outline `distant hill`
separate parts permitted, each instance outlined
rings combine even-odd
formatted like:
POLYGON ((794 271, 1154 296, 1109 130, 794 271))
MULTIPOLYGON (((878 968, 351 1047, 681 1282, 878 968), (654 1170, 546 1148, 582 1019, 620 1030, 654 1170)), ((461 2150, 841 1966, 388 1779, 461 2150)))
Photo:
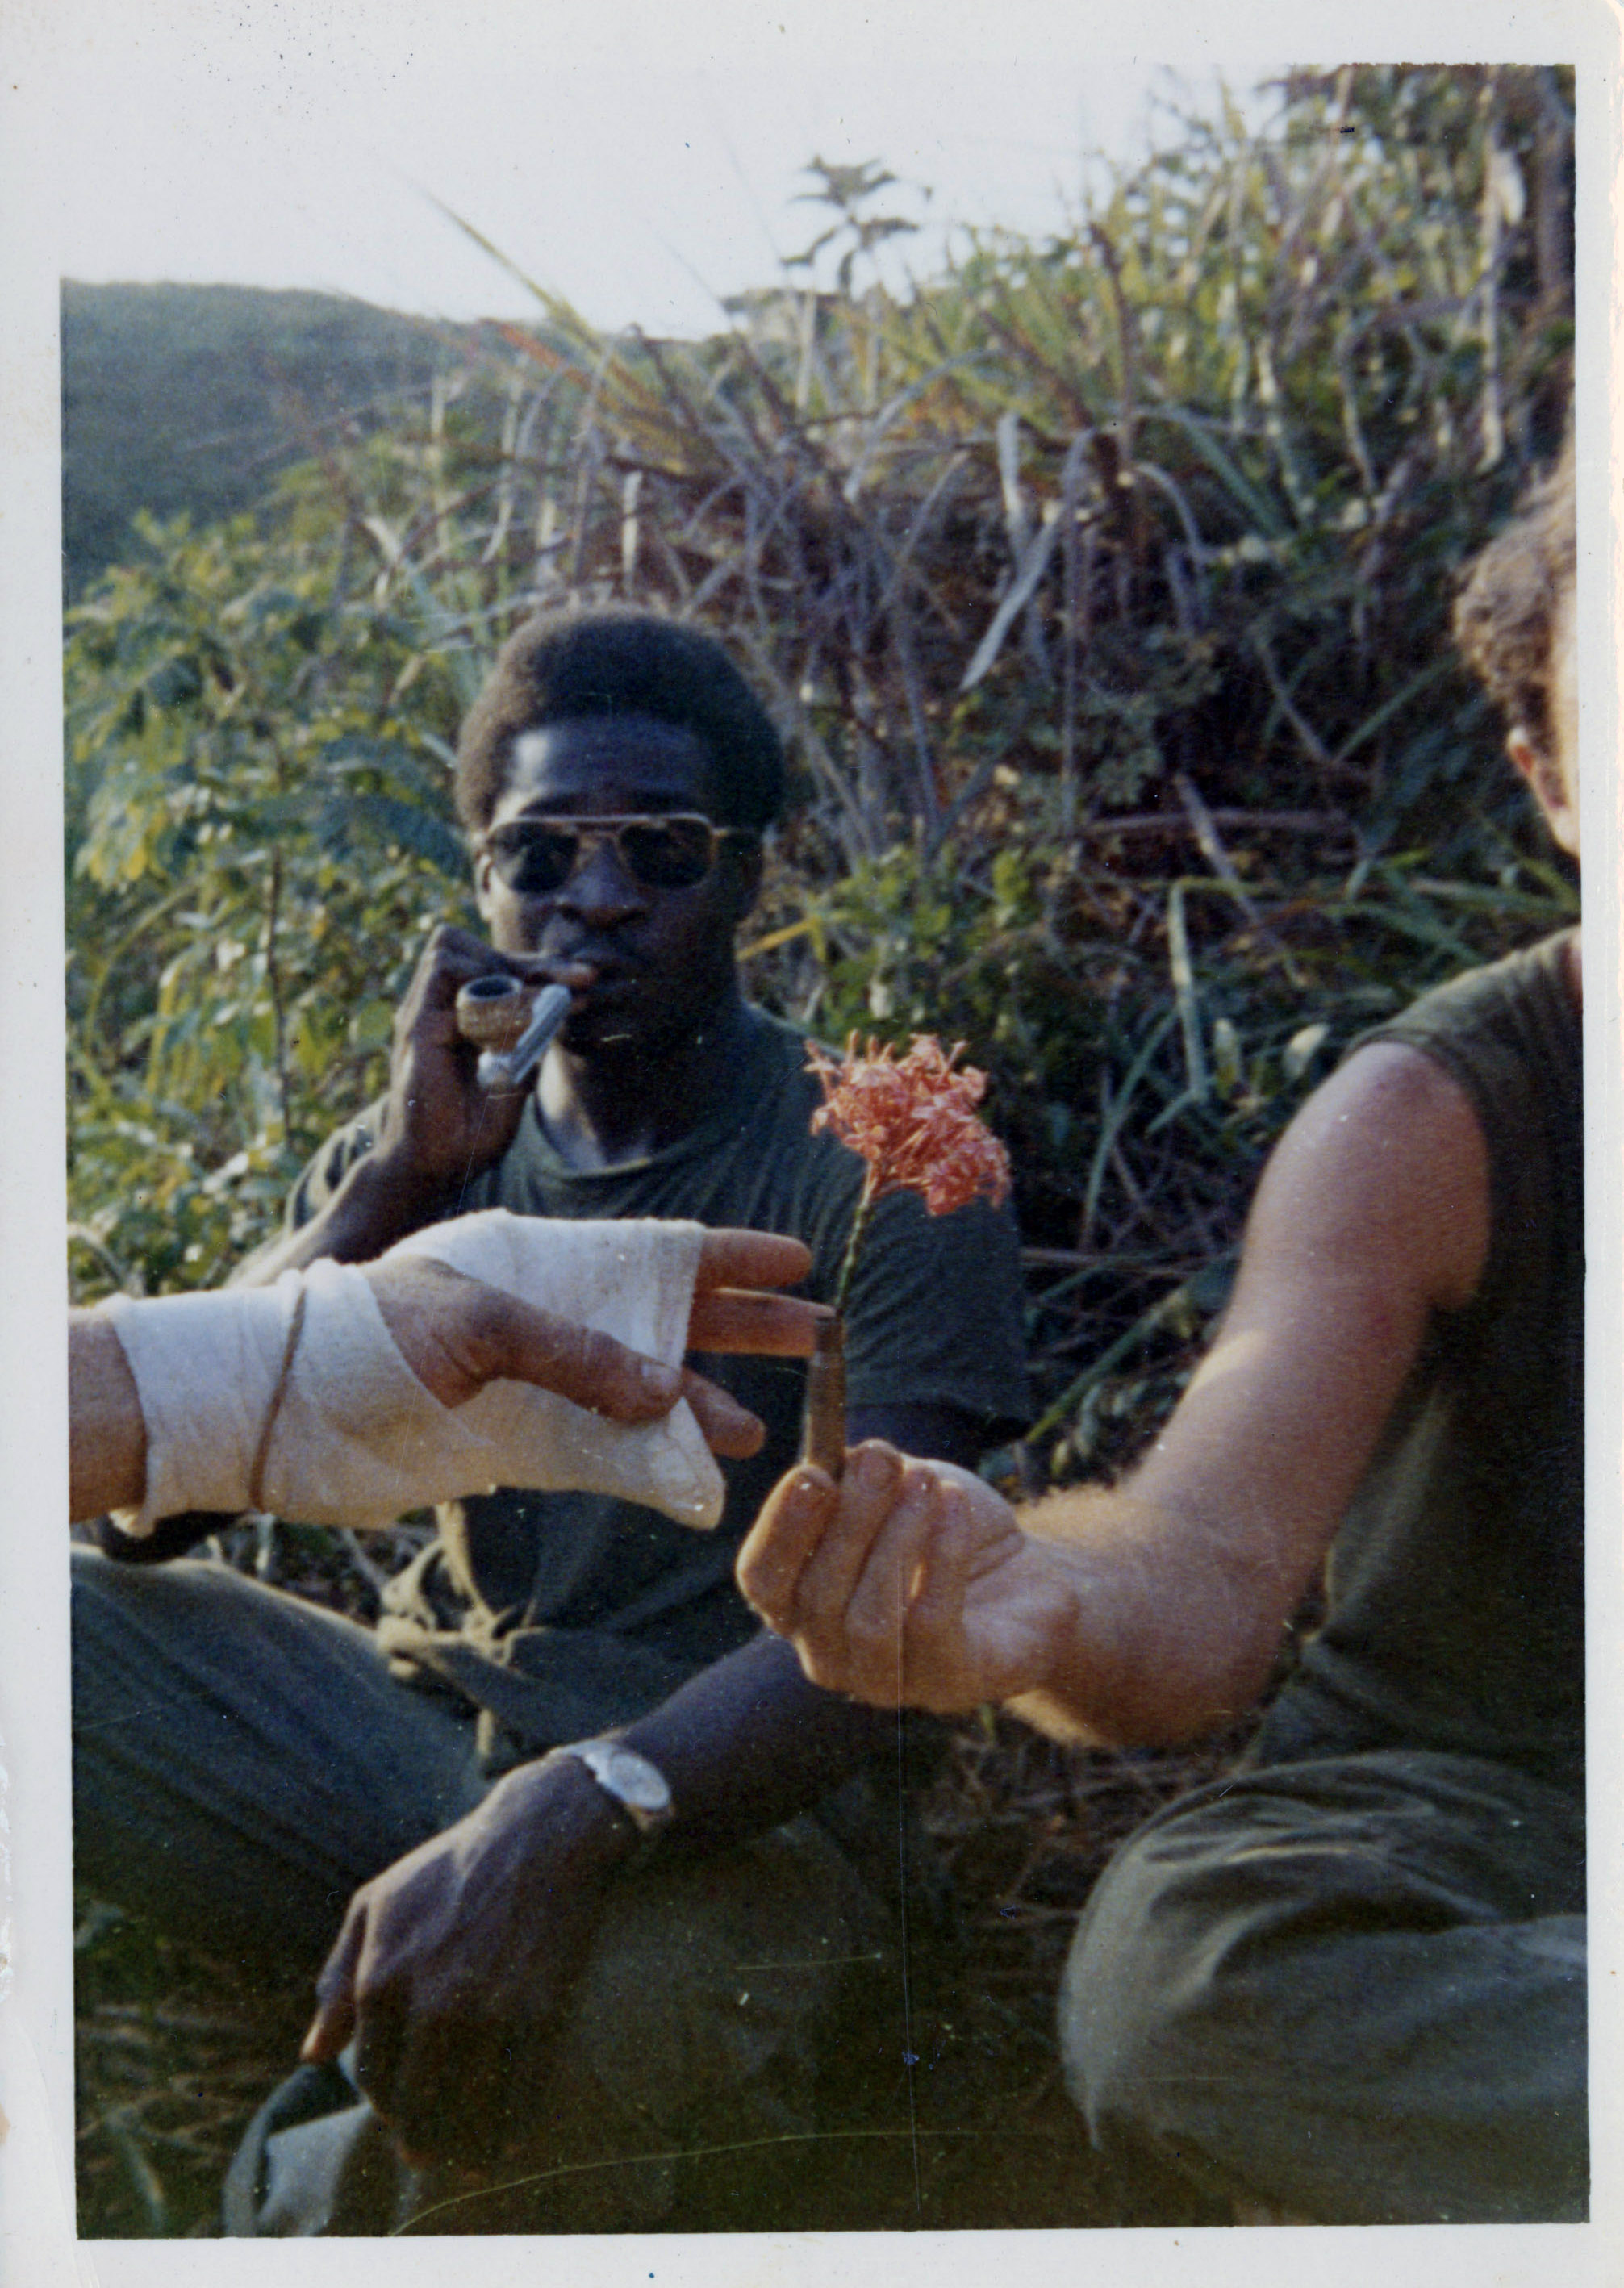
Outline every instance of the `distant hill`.
POLYGON ((200 523, 249 507, 277 469, 308 455, 323 429, 368 418, 372 409, 426 390, 435 370, 458 364, 480 331, 380 309, 362 301, 307 291, 187 284, 94 285, 65 281, 61 291, 65 593, 71 600, 128 547, 130 517, 141 507, 166 515, 186 509, 200 523))

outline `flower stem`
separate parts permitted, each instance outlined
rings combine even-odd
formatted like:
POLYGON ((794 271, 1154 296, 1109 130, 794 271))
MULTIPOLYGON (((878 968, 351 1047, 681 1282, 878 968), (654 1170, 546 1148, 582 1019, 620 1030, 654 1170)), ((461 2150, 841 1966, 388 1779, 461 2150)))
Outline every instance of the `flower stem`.
POLYGON ((879 1196, 875 1172, 871 1168, 867 1173, 854 1217, 851 1229, 832 1300, 833 1310, 842 1314, 848 1299, 856 1265, 879 1196))

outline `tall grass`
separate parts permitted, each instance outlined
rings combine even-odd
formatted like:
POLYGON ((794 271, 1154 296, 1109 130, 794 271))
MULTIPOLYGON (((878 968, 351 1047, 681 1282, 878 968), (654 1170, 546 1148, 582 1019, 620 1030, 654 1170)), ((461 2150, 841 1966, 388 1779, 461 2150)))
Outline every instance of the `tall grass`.
POLYGON ((491 326, 413 416, 322 455, 227 536, 163 532, 77 616, 68 651, 79 811, 76 992, 81 1225, 114 1260, 180 1279, 214 1275, 335 1111, 375 1082, 418 909, 456 898, 444 781, 448 742, 498 641, 537 605, 610 599, 652 606, 714 629, 746 663, 788 732, 803 783, 744 955, 752 989, 820 1029, 962 1034, 991 1072, 1031 1250, 1047 1468, 1108 1462, 1169 1392, 1156 1368, 1205 1323, 1262 1149, 1345 1041, 1425 984, 1570 911, 1573 891, 1543 855, 1498 756, 1500 729, 1453 659, 1445 631, 1453 577, 1560 432, 1571 339, 1571 91, 1554 70, 1354 68, 1287 81, 1267 133, 1224 111, 1105 188, 1054 239, 968 238, 948 272, 897 295, 872 274, 884 174, 821 175, 837 291, 790 274, 700 343, 601 336, 538 286, 535 327, 491 326), (223 993, 219 942, 243 949, 223 993))

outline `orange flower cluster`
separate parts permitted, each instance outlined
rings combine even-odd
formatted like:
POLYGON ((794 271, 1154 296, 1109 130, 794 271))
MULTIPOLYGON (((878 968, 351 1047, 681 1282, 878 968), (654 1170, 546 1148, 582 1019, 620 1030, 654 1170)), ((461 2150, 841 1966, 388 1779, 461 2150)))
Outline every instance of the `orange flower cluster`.
POLYGON ((931 1214, 949 1213, 982 1196, 999 1204, 1010 1189, 1010 1167, 1005 1147, 986 1129, 975 1109, 985 1091, 986 1075, 975 1068, 954 1069, 964 1043, 944 1055, 936 1038, 920 1035, 899 1060, 892 1047, 871 1040, 863 1054, 854 1032, 842 1063, 810 1045, 808 1062, 822 1082, 825 1100, 812 1116, 813 1132, 827 1129, 862 1156, 869 1168, 863 1197, 865 1207, 889 1192, 910 1189, 920 1192, 931 1214))

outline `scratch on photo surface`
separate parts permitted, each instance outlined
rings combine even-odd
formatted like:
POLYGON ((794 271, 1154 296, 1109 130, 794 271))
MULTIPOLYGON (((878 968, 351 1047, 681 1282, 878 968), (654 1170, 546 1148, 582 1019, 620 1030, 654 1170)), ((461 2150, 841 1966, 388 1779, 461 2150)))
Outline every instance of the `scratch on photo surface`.
MULTIPOLYGON (((433 2218, 471 2203, 547 2184, 562 2179, 613 2169, 646 2167, 798 2144, 824 2144, 840 2141, 886 2141, 909 2137, 914 2143, 917 2185, 918 2147, 915 2129, 868 2128, 779 2133, 734 2141, 628 2153, 590 2161, 569 2163, 450 2195, 422 2208, 391 2228, 387 2237, 402 2236, 433 2218)), ((975 2139, 984 2133, 978 2127, 931 2129, 932 2139, 947 2140, 975 2139)))
POLYGON ((923 2208, 918 2136, 915 2072, 918 2060, 913 2049, 912 2027, 908 1894, 908 1844, 905 1780, 905 1720, 904 1697, 904 1643, 906 1586, 899 1572, 897 1585, 896 1768, 898 1821, 899 1918, 904 2035, 904 2063, 906 2075, 916 2213, 922 2217, 923 2208))
POLYGON ((733 1966, 736 1972, 782 1971, 841 1966, 858 1963, 884 1961, 884 1950, 876 1950, 835 1957, 822 1956, 736 1962, 733 1966))

